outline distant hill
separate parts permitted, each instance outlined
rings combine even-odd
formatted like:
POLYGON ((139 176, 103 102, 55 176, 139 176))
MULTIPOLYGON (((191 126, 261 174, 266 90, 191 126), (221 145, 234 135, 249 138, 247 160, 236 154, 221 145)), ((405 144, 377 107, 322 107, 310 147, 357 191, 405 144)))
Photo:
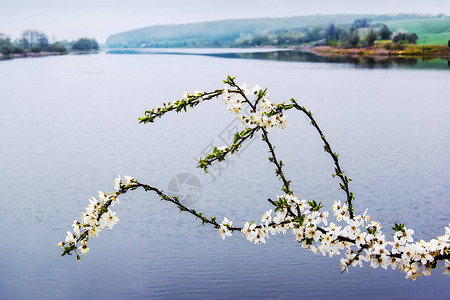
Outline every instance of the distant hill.
POLYGON ((366 18, 371 19, 372 23, 413 19, 418 20, 431 18, 427 16, 412 14, 388 15, 358 15, 354 14, 324 15, 317 15, 303 16, 280 18, 268 18, 240 19, 206 22, 172 25, 165 25, 151 26, 115 34, 109 37, 106 42, 107 47, 113 48, 124 47, 132 48, 141 47, 223 47, 228 45, 242 34, 255 34, 262 32, 313 26, 318 25, 326 26, 330 24, 348 24, 353 23, 355 19, 362 18, 366 18))
POLYGON ((437 45, 446 45, 450 39, 450 17, 442 17, 444 18, 422 19, 400 20, 394 20, 383 22, 393 31, 400 29, 404 29, 411 33, 416 33, 419 38, 417 42, 418 45, 430 44, 437 45))

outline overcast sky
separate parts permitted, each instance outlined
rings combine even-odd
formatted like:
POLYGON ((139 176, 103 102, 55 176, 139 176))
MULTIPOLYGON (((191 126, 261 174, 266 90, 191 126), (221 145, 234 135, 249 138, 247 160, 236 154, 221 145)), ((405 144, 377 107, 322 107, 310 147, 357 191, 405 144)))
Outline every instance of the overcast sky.
POLYGON ((234 18, 277 17, 318 14, 369 13, 367 14, 406 13, 442 14, 450 15, 450 0, 378 0, 374 1, 352 0, 218 0, 105 0, 0 0, 0 32, 9 35, 13 38, 19 37, 22 31, 28 29, 35 29, 45 32, 51 38, 74 40, 79 37, 93 37, 103 43, 109 35, 128 30, 158 24, 188 23, 200 21, 220 20, 234 18))

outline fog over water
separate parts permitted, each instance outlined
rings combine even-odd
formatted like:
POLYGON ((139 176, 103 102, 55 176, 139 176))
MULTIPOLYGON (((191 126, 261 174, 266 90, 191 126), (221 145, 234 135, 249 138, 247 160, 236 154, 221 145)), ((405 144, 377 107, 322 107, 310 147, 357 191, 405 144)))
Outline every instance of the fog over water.
POLYGON ((186 1, 178 0, 157 1, 153 0, 120 0, 114 1, 98 0, 94 1, 82 0, 76 2, 53 0, 40 1, 30 0, 15 1, 11 0, 0 1, 0 32, 10 35, 14 38, 18 38, 22 31, 29 29, 34 29, 46 32, 52 38, 72 40, 83 36, 96 38, 103 43, 109 35, 124 31, 157 24, 174 24, 242 18, 275 17, 321 14, 386 14, 409 13, 432 14, 450 14, 450 2, 439 0, 420 1, 416 0, 400 0, 396 1, 386 0, 363 2, 356 0, 344 0, 340 1, 322 0, 313 1, 305 0, 283 0, 279 1, 259 0, 252 0, 244 1, 232 0, 224 2, 217 1, 199 0, 186 1))

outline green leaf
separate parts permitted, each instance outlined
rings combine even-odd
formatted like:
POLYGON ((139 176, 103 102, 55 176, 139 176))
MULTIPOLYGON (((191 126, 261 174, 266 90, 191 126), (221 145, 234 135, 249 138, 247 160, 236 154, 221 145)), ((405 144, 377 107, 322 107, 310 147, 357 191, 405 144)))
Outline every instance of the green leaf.
POLYGON ((65 254, 70 255, 72 254, 70 253, 76 249, 76 246, 73 244, 69 244, 71 245, 64 247, 63 254, 62 252, 61 256, 67 255, 65 254))

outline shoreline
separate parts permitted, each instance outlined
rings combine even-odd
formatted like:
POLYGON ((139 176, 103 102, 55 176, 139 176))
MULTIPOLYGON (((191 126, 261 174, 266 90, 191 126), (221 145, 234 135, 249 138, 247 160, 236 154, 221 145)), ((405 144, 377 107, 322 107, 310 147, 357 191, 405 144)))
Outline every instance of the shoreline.
POLYGON ((64 53, 58 52, 45 52, 35 53, 31 52, 29 53, 24 53, 20 54, 16 53, 8 55, 2 55, 4 54, 0 53, 0 60, 7 60, 19 58, 26 58, 43 57, 50 56, 65 55, 69 53, 65 52, 64 53))
POLYGON ((320 56, 340 56, 363 57, 370 57, 382 59, 385 58, 420 58, 420 57, 432 59, 438 58, 446 60, 450 60, 450 47, 433 45, 402 45, 402 49, 387 49, 381 45, 377 45, 370 47, 346 48, 342 48, 334 46, 318 46, 312 47, 309 51, 314 54, 320 56))
POLYGON ((93 51, 78 51, 58 52, 47 52, 45 51, 38 53, 31 52, 27 53, 18 54, 16 53, 8 55, 4 55, 0 52, 0 61, 6 60, 10 60, 20 58, 33 58, 40 57, 55 56, 73 54, 93 54, 101 52, 99 50, 95 50, 93 51))

